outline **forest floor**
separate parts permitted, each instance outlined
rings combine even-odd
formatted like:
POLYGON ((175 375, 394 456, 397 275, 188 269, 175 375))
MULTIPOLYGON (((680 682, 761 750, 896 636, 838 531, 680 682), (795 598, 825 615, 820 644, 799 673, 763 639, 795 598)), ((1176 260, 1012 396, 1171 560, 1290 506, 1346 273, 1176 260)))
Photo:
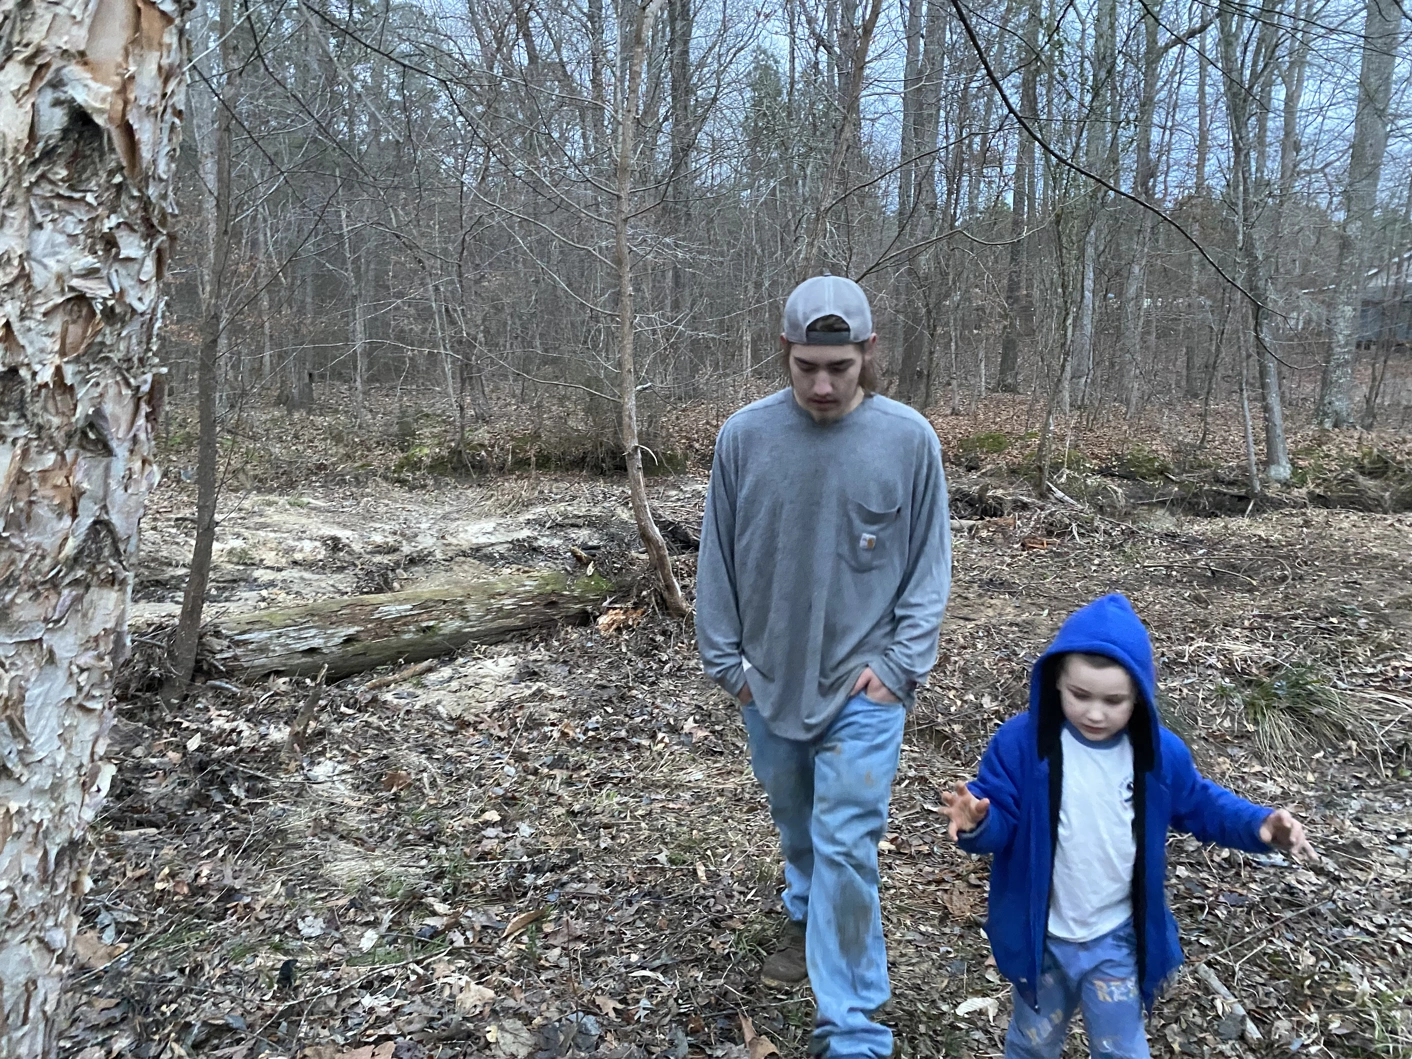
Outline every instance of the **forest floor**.
MULTIPOLYGON (((469 650, 417 675, 369 689, 372 673, 329 687, 302 756, 287 758, 283 746, 308 682, 207 680, 178 708, 156 706, 140 664, 178 600, 191 535, 189 488, 176 477, 155 495, 146 524, 135 620, 137 650, 109 752, 120 767, 100 822, 63 1056, 349 1057, 802 1056, 813 1014, 807 990, 780 993, 757 984, 758 965, 781 926, 779 853, 733 705, 701 676, 690 629, 657 614, 644 594, 607 600, 598 621, 469 650)), ((1107 590, 1125 591, 1153 630, 1169 723, 1188 740, 1203 771, 1254 799, 1289 806, 1307 822, 1324 862, 1311 869, 1173 838, 1170 889, 1190 963, 1149 1024, 1158 1055, 1412 1054, 1412 516, 1299 507, 1215 519, 1140 506, 1136 522, 1077 507, 1018 504, 998 518, 976 508, 990 486, 956 470, 955 583, 936 670, 909 723, 881 860, 894 999, 883 1018, 897 1029, 898 1056, 999 1056, 1010 1001, 981 933, 987 864, 956 851, 937 810, 940 789, 971 774, 989 734, 1024 705, 1028 665, 1070 610, 1107 590), (1258 1042, 1192 968, 1204 964, 1248 1010, 1258 1042)), ((572 565, 570 547, 623 545, 631 525, 620 480, 525 474, 475 483, 299 480, 250 487, 224 505, 210 614, 424 583, 467 565, 572 565)), ((673 518, 698 521, 706 477, 696 472, 654 481, 654 503, 673 518)), ((689 589, 695 557, 675 560, 689 589)))

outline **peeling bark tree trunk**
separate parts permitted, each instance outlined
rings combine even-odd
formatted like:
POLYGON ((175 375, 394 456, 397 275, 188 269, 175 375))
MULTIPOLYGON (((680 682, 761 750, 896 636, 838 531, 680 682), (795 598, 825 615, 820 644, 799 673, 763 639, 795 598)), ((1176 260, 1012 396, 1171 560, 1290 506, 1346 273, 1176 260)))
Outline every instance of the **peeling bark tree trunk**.
POLYGON ((51 1055, 56 1042, 61 985, 87 879, 84 831, 103 800, 114 767, 101 761, 112 716, 109 699, 115 665, 127 648, 126 625, 141 513, 157 475, 151 456, 160 391, 153 373, 171 190, 184 86, 181 0, 117 0, 29 5, 2 0, 0 14, 7 38, 0 73, 6 105, 0 112, 0 518, 0 912, 0 1057, 51 1055))
POLYGON ((615 258, 619 283, 619 371, 620 425, 629 482, 630 501, 637 527, 650 560, 661 581, 664 600, 670 613, 683 618, 689 611, 673 571, 666 545, 652 518, 646 490, 638 430, 634 349, 635 325, 633 275, 627 228, 632 209, 632 184, 641 81, 645 57, 645 46, 653 23, 666 0, 653 0, 622 28, 622 50, 629 63, 627 83, 619 93, 618 157, 616 161, 615 258))

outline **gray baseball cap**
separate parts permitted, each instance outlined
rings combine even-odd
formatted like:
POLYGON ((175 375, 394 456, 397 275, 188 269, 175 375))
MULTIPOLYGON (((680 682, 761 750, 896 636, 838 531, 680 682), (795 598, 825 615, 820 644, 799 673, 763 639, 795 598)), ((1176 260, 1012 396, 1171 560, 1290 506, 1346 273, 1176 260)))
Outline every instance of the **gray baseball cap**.
POLYGON ((789 343, 836 345, 867 342, 873 334, 872 316, 867 296, 858 284, 849 279, 825 274, 801 282, 788 297, 784 310, 783 335, 789 343), (847 330, 825 330, 812 327, 816 322, 831 315, 842 319, 847 326, 847 330))

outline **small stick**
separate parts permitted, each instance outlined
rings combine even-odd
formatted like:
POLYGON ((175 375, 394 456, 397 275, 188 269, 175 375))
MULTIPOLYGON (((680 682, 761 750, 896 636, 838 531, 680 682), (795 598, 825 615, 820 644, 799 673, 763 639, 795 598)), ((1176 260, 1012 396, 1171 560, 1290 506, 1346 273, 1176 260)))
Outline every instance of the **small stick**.
POLYGON ((1243 1035, 1247 1043, 1254 1044, 1262 1039, 1261 1033, 1249 1017, 1245 1009, 1235 998, 1206 963, 1198 963, 1196 967, 1196 973, 1212 992, 1227 1004, 1232 1012, 1244 1019, 1243 1035))
POLYGON ((372 680, 365 684, 361 690, 365 692, 379 690, 408 679, 424 674, 437 666, 443 660, 439 658, 432 658, 406 667, 393 673, 372 680))
POLYGON ((324 664, 310 689, 309 693, 290 730, 284 751, 286 757, 296 757, 302 749, 309 728, 315 716, 321 698, 328 667, 324 664))

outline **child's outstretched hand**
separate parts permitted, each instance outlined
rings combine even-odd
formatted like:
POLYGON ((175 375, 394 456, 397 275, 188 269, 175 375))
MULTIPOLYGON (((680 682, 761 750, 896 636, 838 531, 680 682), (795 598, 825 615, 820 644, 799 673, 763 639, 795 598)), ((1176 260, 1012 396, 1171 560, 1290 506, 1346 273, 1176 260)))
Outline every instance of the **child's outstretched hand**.
POLYGON ((960 832, 969 832, 980 826, 987 815, 990 804, 989 798, 976 799, 964 782, 957 781, 953 792, 942 792, 942 799, 944 806, 943 811, 950 819, 949 835, 956 841, 960 832))
POLYGON ((1261 827, 1259 837, 1263 842, 1290 853, 1298 863, 1317 863, 1319 857, 1307 839, 1302 825, 1288 810, 1280 809, 1268 814, 1261 827))

